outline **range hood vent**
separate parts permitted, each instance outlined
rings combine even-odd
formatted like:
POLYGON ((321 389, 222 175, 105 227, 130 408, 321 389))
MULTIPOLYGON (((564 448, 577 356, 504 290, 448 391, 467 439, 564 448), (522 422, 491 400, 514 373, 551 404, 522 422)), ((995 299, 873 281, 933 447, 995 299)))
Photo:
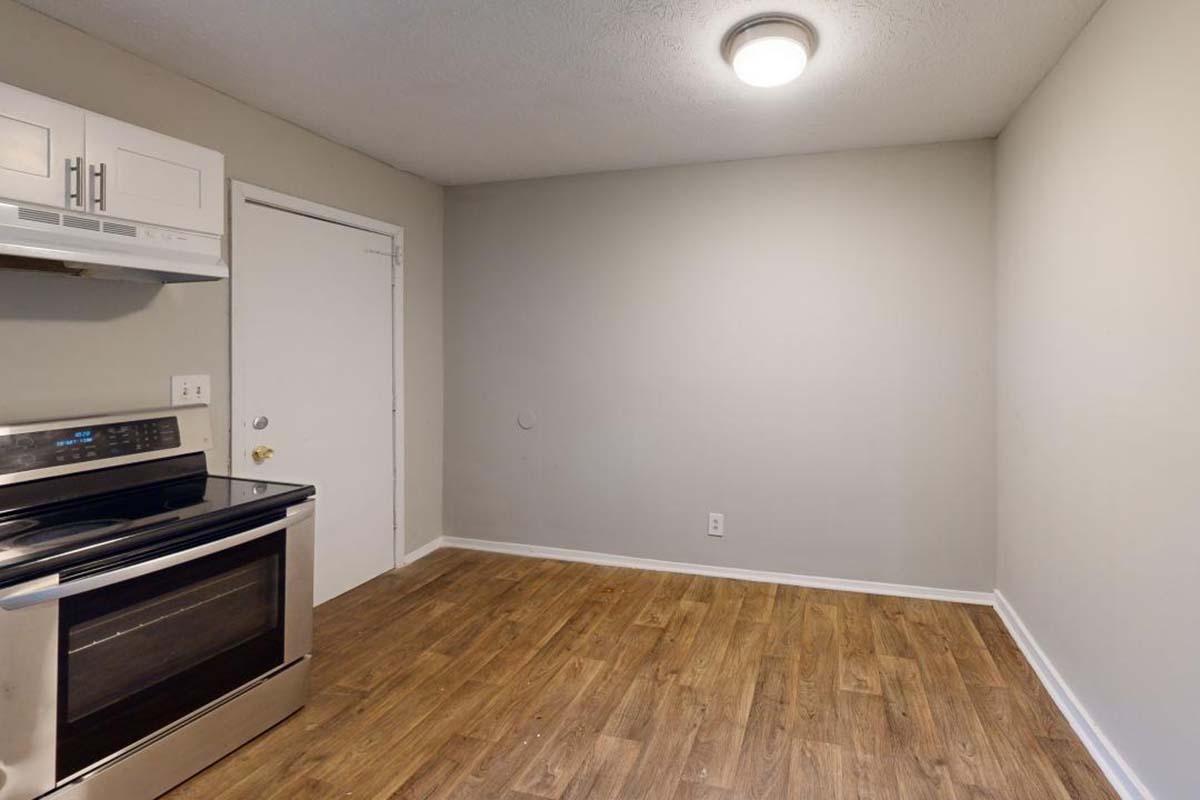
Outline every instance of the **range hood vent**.
POLYGON ((0 254, 14 257, 0 260, 1 268, 33 269, 72 275, 167 283, 217 280, 228 277, 228 266, 222 261, 221 236, 98 217, 86 214, 64 214, 48 208, 0 201, 0 254), (50 263, 38 264, 37 259, 50 263))
POLYGON ((94 219, 63 215, 63 225, 72 229, 100 231, 100 224, 99 220, 94 219))
POLYGON ((55 225, 59 224, 60 218, 59 213, 25 207, 19 207, 18 212, 18 218, 23 221, 36 222, 55 225))

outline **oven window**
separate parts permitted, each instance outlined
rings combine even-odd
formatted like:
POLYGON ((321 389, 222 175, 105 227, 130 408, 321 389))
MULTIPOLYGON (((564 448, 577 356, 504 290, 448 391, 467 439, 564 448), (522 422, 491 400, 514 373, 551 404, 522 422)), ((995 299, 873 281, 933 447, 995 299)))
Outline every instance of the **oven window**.
POLYGON ((282 664, 285 533, 280 532, 235 548, 126 582, 69 598, 60 604, 60 665, 58 779, 63 779, 154 732, 282 664))

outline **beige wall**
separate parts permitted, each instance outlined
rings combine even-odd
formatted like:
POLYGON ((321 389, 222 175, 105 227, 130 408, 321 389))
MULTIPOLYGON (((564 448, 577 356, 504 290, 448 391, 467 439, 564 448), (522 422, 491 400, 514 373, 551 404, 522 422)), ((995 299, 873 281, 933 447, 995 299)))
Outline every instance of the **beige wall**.
POLYGON ((699 563, 990 592, 994 577, 993 146, 991 141, 670 168, 447 189, 447 405, 446 516, 451 534, 699 563), (726 513, 725 539, 704 535, 709 511, 726 513), (525 433, 515 422, 523 408, 537 414, 538 426, 525 433))
POLYGON ((999 587, 1087 710, 1157 798, 1198 797, 1196 753, 1200 751, 1200 616, 1194 594, 1200 583, 1200 63, 1200 4, 1193 0, 1109 0, 1000 139, 998 160, 999 434, 999 587))
MULTIPOLYGON (((169 72, 8 0, 0 0, 0 80, 224 152, 229 176, 404 226, 406 230, 405 326, 406 525, 410 550, 442 534, 442 189, 169 72)), ((155 287, 0 271, 0 421, 167 404, 170 374, 201 372, 213 375, 214 424, 219 432, 213 467, 223 470, 228 456, 229 333, 228 282, 155 287)))

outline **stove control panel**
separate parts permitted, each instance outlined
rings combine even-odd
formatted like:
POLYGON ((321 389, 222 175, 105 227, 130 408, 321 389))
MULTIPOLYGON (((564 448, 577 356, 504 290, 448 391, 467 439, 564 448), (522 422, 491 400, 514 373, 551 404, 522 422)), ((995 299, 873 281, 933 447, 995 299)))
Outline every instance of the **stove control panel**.
POLYGON ((178 419, 172 415, 158 418, 77 427, 61 428, 0 436, 0 475, 61 466, 150 452, 180 448, 180 433, 178 419))

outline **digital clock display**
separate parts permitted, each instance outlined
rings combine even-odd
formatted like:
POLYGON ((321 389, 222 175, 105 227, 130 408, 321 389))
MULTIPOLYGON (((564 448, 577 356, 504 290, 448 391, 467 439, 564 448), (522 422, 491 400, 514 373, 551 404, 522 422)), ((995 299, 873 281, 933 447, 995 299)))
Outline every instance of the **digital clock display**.
POLYGON ((120 457, 148 452, 176 449, 180 446, 178 420, 174 416, 78 428, 66 428, 0 436, 0 475, 120 457))
POLYGON ((55 447, 67 447, 82 444, 89 444, 95 441, 94 431, 90 430, 76 431, 68 438, 59 440, 55 442, 55 447))

